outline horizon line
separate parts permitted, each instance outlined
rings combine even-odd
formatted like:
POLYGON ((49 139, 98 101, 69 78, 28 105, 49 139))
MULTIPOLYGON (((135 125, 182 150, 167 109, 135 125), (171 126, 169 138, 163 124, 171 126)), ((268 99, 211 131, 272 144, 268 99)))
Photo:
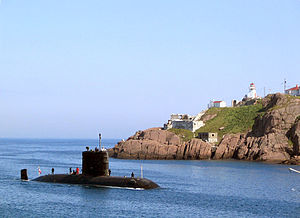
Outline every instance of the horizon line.
MULTIPOLYGON (((59 139, 64 140, 98 140, 96 141, 100 140, 96 138, 56 138, 52 137, 50 138, 34 137, 0 137, 0 141, 2 139, 34 139, 32 140, 37 139, 54 139, 61 140, 59 139)), ((103 138, 101 139, 108 140, 123 140, 120 138, 103 138)))

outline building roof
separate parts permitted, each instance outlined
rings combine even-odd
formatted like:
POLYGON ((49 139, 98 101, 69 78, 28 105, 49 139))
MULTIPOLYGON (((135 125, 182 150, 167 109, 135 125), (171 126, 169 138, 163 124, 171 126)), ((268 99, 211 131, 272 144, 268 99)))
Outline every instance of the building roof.
POLYGON ((299 88, 300 88, 297 84, 296 87, 291 88, 286 90, 286 91, 290 91, 299 90, 299 88))
POLYGON ((224 101, 222 101, 215 101, 212 103, 220 103, 224 101))

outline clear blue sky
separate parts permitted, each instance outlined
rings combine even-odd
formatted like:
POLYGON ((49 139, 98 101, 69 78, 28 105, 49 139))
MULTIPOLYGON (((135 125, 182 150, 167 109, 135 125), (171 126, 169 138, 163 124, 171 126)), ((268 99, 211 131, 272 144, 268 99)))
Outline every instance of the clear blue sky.
POLYGON ((286 77, 289 88, 300 82, 300 0, 253 0, 177 1, 173 0, 125 1, 28 0, 1 0, 0 7, 0 137, 59 138, 97 138, 98 132, 102 132, 104 138, 127 138, 138 130, 161 125, 168 120, 171 113, 182 113, 195 114, 206 108, 210 99, 225 100, 230 104, 231 99, 241 99, 248 91, 248 87, 251 82, 255 83, 259 95, 263 96, 264 86, 267 92, 278 92, 283 90, 283 81, 286 77))

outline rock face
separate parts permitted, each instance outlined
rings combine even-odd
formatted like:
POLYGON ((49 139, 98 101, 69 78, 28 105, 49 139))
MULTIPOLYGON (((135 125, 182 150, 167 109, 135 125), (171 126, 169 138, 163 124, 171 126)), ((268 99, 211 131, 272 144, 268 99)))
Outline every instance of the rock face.
POLYGON ((263 105, 264 115, 256 117, 252 130, 246 134, 226 135, 218 146, 214 159, 224 159, 231 158, 243 160, 254 160, 275 162, 296 163, 293 160, 298 158, 299 152, 300 126, 299 122, 300 108, 300 99, 282 94, 278 94, 270 95, 262 100, 263 105))
POLYGON ((187 142, 181 142, 180 138, 175 134, 171 132, 164 130, 160 128, 152 128, 144 131, 137 132, 134 136, 130 137, 124 142, 120 142, 113 148, 109 150, 109 155, 116 158, 131 159, 207 159, 211 157, 211 145, 199 139, 193 139, 187 142))
POLYGON ((276 94, 268 96, 262 100, 264 110, 267 112, 261 117, 257 117, 253 126, 251 133, 252 135, 257 137, 265 135, 271 133, 286 134, 291 127, 294 123, 300 114, 300 98, 297 98, 278 93, 276 94))
POLYGON ((235 154, 237 145, 240 145, 244 140, 245 139, 243 135, 239 134, 231 134, 229 135, 225 135, 221 142, 217 148, 214 157, 214 159, 227 159, 232 158, 235 154))
POLYGON ((110 156, 117 158, 144 159, 228 159, 251 160, 275 162, 288 163, 300 163, 300 98, 279 94, 269 95, 262 100, 263 108, 262 114, 256 118, 253 127, 248 133, 238 134, 229 134, 225 135, 217 147, 201 140, 195 138, 187 142, 183 142, 176 134, 159 128, 153 128, 138 132, 133 136, 122 142, 120 142, 113 148, 109 150, 110 156))
POLYGON ((300 119, 298 118, 297 120, 290 130, 287 134, 287 135, 291 140, 293 144, 293 153, 298 156, 299 154, 300 156, 300 119))

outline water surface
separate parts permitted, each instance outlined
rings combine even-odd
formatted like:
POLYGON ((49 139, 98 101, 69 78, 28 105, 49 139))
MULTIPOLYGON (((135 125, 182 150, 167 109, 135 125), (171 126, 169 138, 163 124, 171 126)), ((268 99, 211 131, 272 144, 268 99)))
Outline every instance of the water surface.
MULTIPOLYGON (((182 161, 126 160, 110 159, 110 168, 113 176, 129 176, 133 171, 136 176, 140 176, 140 168, 142 164, 144 177, 152 180, 160 185, 160 189, 142 191, 112 188, 98 188, 75 185, 39 183, 31 181, 27 182, 20 181, 20 169, 28 168, 28 176, 32 179, 38 176, 38 166, 40 166, 43 175, 51 172, 51 168, 55 167, 55 173, 67 173, 70 167, 81 167, 81 152, 88 146, 93 147, 97 144, 97 140, 29 139, 0 139, 0 217, 7 217, 300 217, 300 175, 287 171, 290 166, 238 161, 182 161)), ((107 139, 102 141, 106 148, 112 147, 119 140, 107 139)), ((299 170, 299 166, 293 167, 299 170)))

